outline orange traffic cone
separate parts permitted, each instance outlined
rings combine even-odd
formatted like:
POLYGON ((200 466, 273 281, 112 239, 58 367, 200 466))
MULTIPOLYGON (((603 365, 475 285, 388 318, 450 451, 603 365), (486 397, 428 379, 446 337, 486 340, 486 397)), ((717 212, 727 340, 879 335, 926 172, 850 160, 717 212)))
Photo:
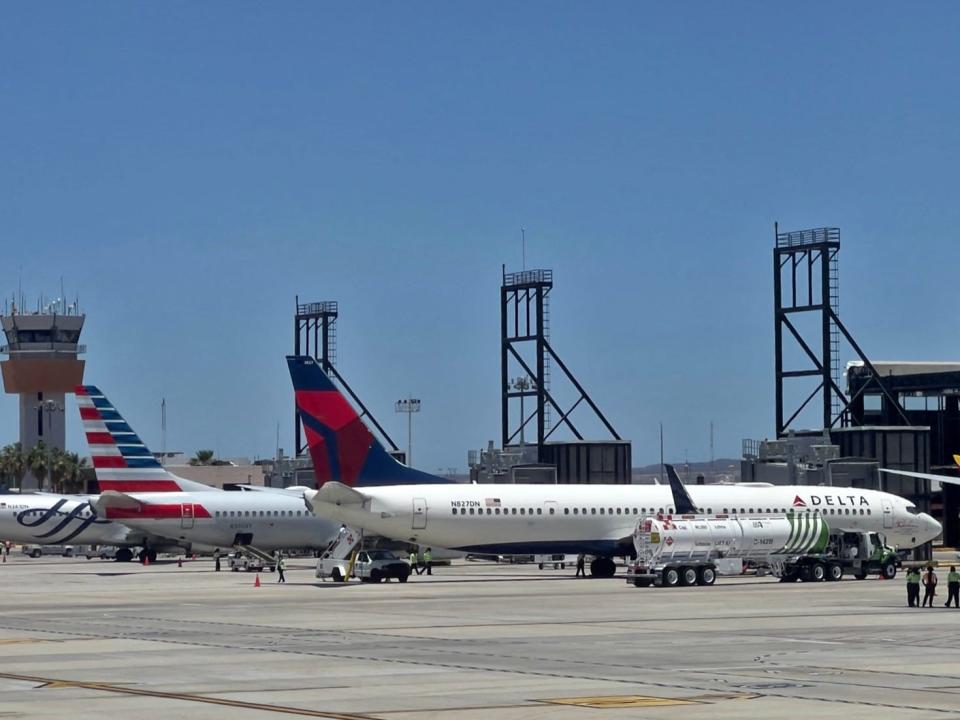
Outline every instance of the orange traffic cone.
POLYGON ((261 587, 261 582, 259 577, 259 573, 257 573, 255 578, 254 587, 257 588, 261 587))
POLYGON ((149 555, 145 555, 144 557, 143 564, 145 567, 150 565, 149 555))

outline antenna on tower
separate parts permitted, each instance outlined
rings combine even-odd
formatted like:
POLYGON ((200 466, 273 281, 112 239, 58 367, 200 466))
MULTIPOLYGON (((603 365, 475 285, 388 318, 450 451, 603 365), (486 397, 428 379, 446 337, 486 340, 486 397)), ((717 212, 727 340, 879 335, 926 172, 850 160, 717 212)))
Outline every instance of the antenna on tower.
POLYGON ((526 271, 525 270, 525 228, 521 227, 522 245, 522 270, 526 271))

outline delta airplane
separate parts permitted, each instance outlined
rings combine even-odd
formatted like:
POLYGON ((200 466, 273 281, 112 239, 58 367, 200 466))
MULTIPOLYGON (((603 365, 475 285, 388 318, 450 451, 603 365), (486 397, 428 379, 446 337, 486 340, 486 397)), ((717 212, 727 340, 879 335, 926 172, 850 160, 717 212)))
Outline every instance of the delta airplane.
POLYGON ((341 525, 315 516, 304 504, 303 491, 258 488, 239 492, 228 492, 179 477, 164 468, 102 392, 96 386, 77 386, 75 392, 101 494, 88 500, 96 519, 91 523, 114 521, 145 535, 144 552, 153 561, 157 551, 148 538, 163 538, 179 546, 214 548, 244 546, 255 552, 301 547, 324 548, 337 533, 341 525))
MULTIPOLYGON (((592 555, 591 574, 607 578, 615 573, 614 557, 633 555, 632 534, 639 517, 675 513, 670 486, 629 485, 453 484, 396 463, 374 440, 361 465, 351 462, 351 448, 365 447, 373 438, 349 404, 312 358, 289 356, 288 360, 297 406, 317 472, 319 490, 304 492, 305 499, 316 515, 379 535, 420 544, 480 554, 528 554, 583 553, 592 555), (368 473, 382 480, 377 485, 368 473)), ((833 529, 877 531, 885 535, 888 544, 908 549, 933 539, 942 531, 938 522, 901 497, 875 490, 813 486, 774 486, 761 483, 744 483, 736 485, 697 486, 688 490, 701 514, 769 515, 791 511, 823 514, 833 529)))

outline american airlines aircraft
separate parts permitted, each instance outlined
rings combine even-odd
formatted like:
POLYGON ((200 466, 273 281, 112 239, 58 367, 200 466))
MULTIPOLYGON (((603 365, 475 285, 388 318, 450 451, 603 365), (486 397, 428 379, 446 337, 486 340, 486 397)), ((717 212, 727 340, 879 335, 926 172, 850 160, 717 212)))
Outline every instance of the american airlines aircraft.
MULTIPOLYGON (((675 513, 670 486, 629 485, 449 484, 432 475, 428 484, 409 477, 413 471, 396 462, 387 472, 382 459, 376 467, 378 476, 387 480, 379 486, 371 483, 365 474, 370 462, 349 473, 338 463, 345 451, 334 440, 352 441, 362 421, 312 358, 289 356, 288 362, 299 412, 318 474, 318 491, 305 491, 306 500, 317 515, 390 538, 473 553, 516 554, 586 553, 594 556, 590 573, 607 578, 615 573, 614 557, 633 555, 632 534, 639 517, 675 513), (352 428, 349 434, 338 432, 337 428, 352 428)), ((911 549, 938 536, 941 524, 903 498, 875 490, 813 486, 774 486, 752 482, 735 485, 707 485, 688 489, 701 514, 758 515, 793 512, 821 513, 833 528, 882 532, 890 545, 911 549)), ((389 459, 383 448, 371 447, 371 454, 389 459)), ((372 438, 368 430, 362 437, 365 446, 372 438)))
POLYGON ((258 488, 249 491, 227 492, 179 477, 166 470, 101 391, 96 386, 78 386, 75 391, 101 494, 89 500, 98 521, 116 521, 147 537, 145 551, 152 561, 157 551, 148 538, 164 538, 175 544, 190 547, 224 548, 237 545, 261 551, 299 547, 324 548, 339 530, 341 524, 317 517, 305 506, 302 490, 290 491, 258 488))

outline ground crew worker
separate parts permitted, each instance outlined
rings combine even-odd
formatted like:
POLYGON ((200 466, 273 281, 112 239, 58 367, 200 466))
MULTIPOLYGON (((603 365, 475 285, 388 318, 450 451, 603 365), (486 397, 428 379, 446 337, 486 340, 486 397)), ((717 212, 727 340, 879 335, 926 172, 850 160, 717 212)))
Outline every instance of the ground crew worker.
POLYGON ((575 577, 586 577, 585 572, 585 555, 581 553, 577 555, 576 568, 576 573, 575 577))
POLYGON ((907 592, 908 607, 919 607, 920 599, 920 590, 921 574, 918 568, 909 568, 906 574, 907 592))
POLYGON ((950 566, 950 570, 947 577, 948 585, 948 599, 944 607, 950 607, 951 601, 952 600, 955 608, 960 607, 960 573, 957 572, 955 566, 950 566))
POLYGON ((938 580, 932 565, 929 565, 922 581, 925 588, 924 597, 922 603, 922 607, 932 607, 938 580))
POLYGON ((423 552, 424 566, 427 574, 432 576, 432 555, 431 548, 429 547, 423 552))
POLYGON ((277 565, 278 579, 277 583, 286 583, 284 574, 285 566, 285 561, 281 553, 278 558, 277 565))
POLYGON ((418 557, 416 549, 411 549, 409 556, 409 560, 411 567, 411 571, 415 572, 419 575, 421 572, 419 568, 418 557))
POLYGON ((219 548, 216 548, 213 555, 215 562, 215 571, 221 571, 221 552, 219 548))

